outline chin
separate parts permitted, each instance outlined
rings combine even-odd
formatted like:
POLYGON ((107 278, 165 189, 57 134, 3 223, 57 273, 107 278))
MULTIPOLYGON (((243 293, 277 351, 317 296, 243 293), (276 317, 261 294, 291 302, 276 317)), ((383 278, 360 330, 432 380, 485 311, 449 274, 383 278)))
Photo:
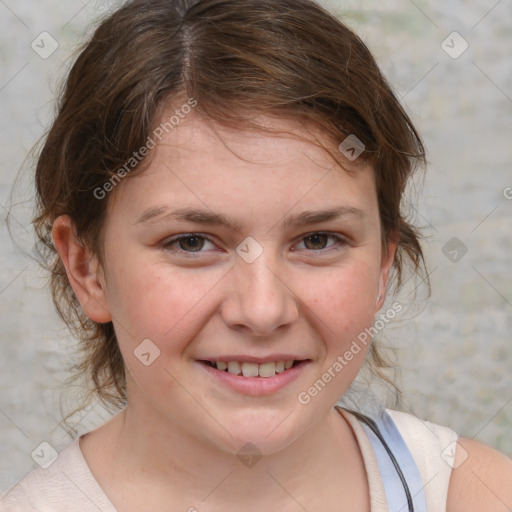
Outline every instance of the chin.
POLYGON ((290 414, 291 409, 282 407, 275 409, 265 409, 239 410, 226 416, 223 425, 227 431, 221 430, 225 434, 222 443, 224 450, 240 457, 246 452, 251 450, 260 455, 269 455, 284 450, 306 431, 310 425, 298 421, 293 412, 290 414))

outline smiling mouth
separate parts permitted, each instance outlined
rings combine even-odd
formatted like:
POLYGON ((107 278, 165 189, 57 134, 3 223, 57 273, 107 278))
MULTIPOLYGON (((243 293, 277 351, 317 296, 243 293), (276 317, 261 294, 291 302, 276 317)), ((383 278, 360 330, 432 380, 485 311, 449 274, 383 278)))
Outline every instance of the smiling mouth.
POLYGON ((273 377, 277 374, 283 373, 292 368, 308 362, 310 360, 287 360, 272 362, 261 363, 261 364, 250 362, 228 361, 213 361, 201 360, 200 362, 213 368, 219 371, 229 373, 233 375, 247 377, 259 377, 266 378, 273 377))

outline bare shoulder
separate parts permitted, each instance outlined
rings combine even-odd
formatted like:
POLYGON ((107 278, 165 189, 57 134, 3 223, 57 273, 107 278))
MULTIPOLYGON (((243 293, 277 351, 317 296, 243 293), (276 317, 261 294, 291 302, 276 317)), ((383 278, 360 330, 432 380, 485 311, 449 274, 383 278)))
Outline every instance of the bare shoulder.
POLYGON ((470 512, 474 511, 499 512, 509 512, 512 508, 512 460, 496 450, 472 439, 460 437, 457 443, 454 468, 451 475, 447 503, 447 512, 470 512))

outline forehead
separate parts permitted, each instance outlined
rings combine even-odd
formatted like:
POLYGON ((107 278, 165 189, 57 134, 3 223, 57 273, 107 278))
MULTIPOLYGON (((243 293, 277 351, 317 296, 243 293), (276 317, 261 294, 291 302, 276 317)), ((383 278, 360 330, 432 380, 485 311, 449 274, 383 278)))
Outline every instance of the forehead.
POLYGON ((236 125, 228 126, 219 124, 211 120, 206 120, 192 113, 164 138, 159 146, 160 150, 167 146, 190 151, 205 149, 215 152, 217 157, 223 159, 232 159, 234 155, 242 161, 269 166, 280 165, 285 161, 305 159, 313 159, 316 165, 331 168, 346 164, 348 171, 360 167, 359 163, 350 163, 337 148, 338 143, 325 131, 309 122, 303 122, 293 119, 271 117, 262 114, 256 115, 250 120, 262 129, 247 125, 236 125))
POLYGON ((375 186, 372 169, 363 163, 346 160, 329 137, 318 128, 287 119, 278 119, 261 116, 256 121, 274 133, 250 129, 243 130, 207 122, 191 114, 165 136, 152 151, 150 163, 143 172, 124 181, 115 192, 115 202, 139 211, 148 207, 178 201, 183 207, 187 201, 214 209, 230 204, 248 208, 272 210, 277 203, 289 209, 301 202, 311 208, 324 207, 326 202, 338 202, 335 206, 369 208, 375 186))

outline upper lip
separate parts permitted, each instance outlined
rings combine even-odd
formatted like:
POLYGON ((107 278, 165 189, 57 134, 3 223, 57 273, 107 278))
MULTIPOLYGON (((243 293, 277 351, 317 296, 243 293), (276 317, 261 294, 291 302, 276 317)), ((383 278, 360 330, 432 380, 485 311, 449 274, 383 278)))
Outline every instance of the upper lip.
POLYGON ((289 360, 300 361, 310 359, 304 357, 291 354, 275 354, 261 357, 257 357, 245 355, 232 355, 216 356, 211 358, 207 357, 198 360, 216 362, 220 361, 225 362, 233 361, 263 364, 269 362, 284 361, 289 360))

